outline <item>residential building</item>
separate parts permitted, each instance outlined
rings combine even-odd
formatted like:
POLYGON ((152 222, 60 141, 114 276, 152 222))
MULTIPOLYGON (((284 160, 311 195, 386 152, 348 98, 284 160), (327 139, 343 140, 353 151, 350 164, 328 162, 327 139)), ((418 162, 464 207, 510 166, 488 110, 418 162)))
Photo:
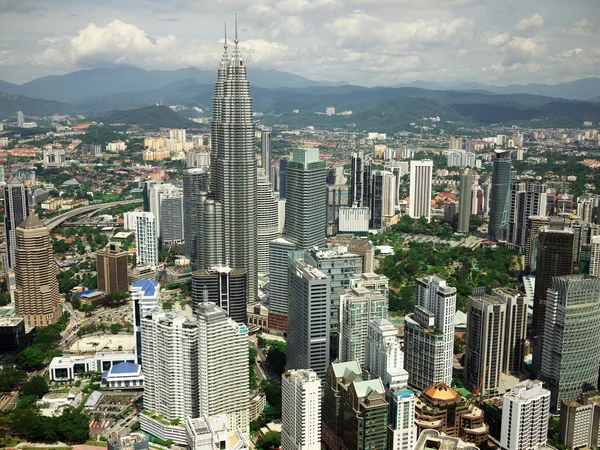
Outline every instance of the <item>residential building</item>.
POLYGON ((278 201, 273 192, 270 182, 262 168, 258 169, 257 180, 257 206, 258 210, 257 217, 258 222, 257 225, 257 247, 258 274, 265 275, 269 273, 269 242, 278 238, 278 201))
POLYGON ((321 401, 322 391, 321 380, 313 370, 307 369, 289 370, 282 375, 282 419, 281 442, 282 450, 321 450, 321 401))
POLYGON ((153 213, 147 212, 134 212, 132 214, 134 218, 136 227, 135 229, 136 235, 136 264, 138 265, 149 264, 154 267, 157 267, 159 263, 158 254, 157 220, 153 213))
POLYGON ((129 287, 128 278, 128 267, 127 252, 122 250, 119 244, 113 243, 109 243, 105 248, 96 252, 96 263, 97 271, 98 289, 107 293, 113 293, 118 291, 127 292, 129 287))
POLYGON ((19 177, 14 176, 9 179, 7 184, 4 188, 4 219, 5 237, 8 268, 13 269, 15 262, 16 238, 16 228, 29 216, 29 210, 27 189, 19 177))
POLYGON ((548 432, 548 425, 550 410, 550 392, 543 388, 543 383, 538 380, 527 380, 518 384, 509 392, 503 396, 501 440, 501 449, 506 450, 534 450, 546 448, 548 432))
POLYGON ((286 239, 294 243, 298 249, 307 249, 323 246, 325 242, 326 220, 326 167, 325 162, 319 159, 319 151, 316 147, 311 149, 294 149, 293 159, 287 163, 286 226, 286 239))
POLYGON ((496 150, 496 156, 493 161, 492 182, 490 197, 489 223, 488 226, 488 239, 495 241, 499 240, 501 236, 501 231, 507 220, 509 201, 509 193, 510 183, 513 176, 511 154, 511 150, 496 150))
POLYGON ((412 160, 410 166, 409 217, 416 218, 425 217, 429 223, 431 217, 431 202, 432 186, 433 164, 433 160, 412 160))
POLYGON ((59 287, 57 280, 57 273, 52 246, 50 242, 49 230, 43 224, 36 215, 30 215, 15 229, 16 241, 14 270, 15 276, 15 284, 14 299, 16 315, 24 318, 27 327, 44 327, 55 323, 61 315, 59 287))
POLYGON ((187 417, 185 420, 186 444, 190 450, 245 450, 250 448, 248 438, 234 426, 227 414, 220 414, 215 416, 193 418, 187 417))
POLYGON ((600 361, 596 356, 600 353, 600 278, 592 277, 588 275, 555 276, 547 293, 545 310, 546 314, 542 339, 541 363, 539 373, 541 379, 546 381, 551 394, 551 408, 554 412, 560 409, 561 402, 575 398, 584 392, 593 389, 597 386, 600 361))
POLYGON ((414 394, 411 390, 404 388, 399 388, 391 391, 388 395, 388 401, 390 405, 390 422, 388 432, 388 449, 393 450, 414 450, 416 438, 415 410, 416 398, 414 394))
POLYGON ((25 117, 22 111, 17 111, 16 115, 17 119, 17 127, 19 128, 23 128, 24 126, 25 121, 25 117))
POLYGON ((168 248, 175 244, 184 244, 184 198, 183 193, 179 192, 177 194, 161 195, 160 200, 161 237, 163 248, 168 248))
POLYGON ((591 237, 591 252, 589 270, 589 274, 592 276, 600 277, 600 235, 591 237))
POLYGON ((209 171, 203 168, 189 168, 183 170, 182 174, 183 186, 183 220, 184 228, 185 256, 189 258, 195 266, 197 256, 198 234, 201 228, 198 222, 198 205, 201 192, 207 192, 209 187, 209 171))
POLYGON ((206 270, 204 269, 193 272, 192 277, 192 301, 191 306, 193 311, 196 312, 200 304, 206 301, 213 303, 226 312, 228 316, 238 323, 246 323, 246 307, 247 275, 245 270, 241 269, 235 269, 225 266, 219 266, 206 270))
POLYGON ((299 367, 312 369, 321 377, 323 377, 329 365, 330 351, 329 347, 330 313, 330 278, 324 273, 307 262, 303 251, 293 252, 290 257, 289 280, 288 327, 288 353, 286 367, 290 368, 299 367))
POLYGON ((350 285, 347 291, 340 296, 340 329, 341 339, 340 360, 345 361, 357 360, 361 365, 365 365, 365 353, 369 324, 371 320, 386 319, 388 315, 388 280, 385 276, 372 273, 367 274, 363 273, 350 279, 350 285))
POLYGON ((559 442, 563 445, 572 449, 584 448, 597 449, 600 445, 600 395, 598 391, 594 390, 583 394, 575 399, 564 401, 561 406, 560 415, 559 442))
POLYGON ((526 247, 527 239, 527 224, 530 216, 540 216, 544 214, 547 206, 547 184, 537 181, 521 181, 512 179, 510 184, 508 213, 506 223, 502 231, 504 240, 508 242, 509 245, 522 251, 526 247))
POLYGON ((473 183, 471 170, 467 167, 460 176, 459 195, 458 222, 457 233, 468 233, 469 229, 472 203, 472 191, 473 183))

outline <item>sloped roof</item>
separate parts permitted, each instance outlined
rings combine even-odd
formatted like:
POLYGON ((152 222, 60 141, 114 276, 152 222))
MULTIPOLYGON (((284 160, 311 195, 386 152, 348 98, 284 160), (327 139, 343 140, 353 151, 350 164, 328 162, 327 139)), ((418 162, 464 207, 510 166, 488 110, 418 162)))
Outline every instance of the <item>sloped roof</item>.
POLYGON ((459 396, 458 392, 443 382, 439 382, 427 388, 424 392, 427 396, 433 399, 441 401, 450 401, 455 400, 459 396))
POLYGON ((19 226, 19 228, 26 229, 31 229, 42 228, 45 226, 35 214, 30 214, 19 226))

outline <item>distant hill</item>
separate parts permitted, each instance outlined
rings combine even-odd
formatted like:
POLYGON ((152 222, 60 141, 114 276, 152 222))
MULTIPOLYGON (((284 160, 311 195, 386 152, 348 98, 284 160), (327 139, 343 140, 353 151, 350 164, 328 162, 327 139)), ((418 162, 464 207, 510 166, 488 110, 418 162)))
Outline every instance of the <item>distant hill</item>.
MULTIPOLYGON (((147 70, 130 66, 119 66, 108 68, 98 68, 78 71, 62 75, 47 76, 19 85, 4 82, 0 80, 0 91, 32 97, 65 102, 76 104, 84 103, 92 98, 125 94, 133 94, 161 88, 170 84, 186 80, 193 80, 200 84, 214 84, 217 70, 203 70, 192 67, 173 70, 147 70)), ((272 69, 264 70, 254 68, 247 74, 251 84, 255 86, 268 88, 291 87, 323 86, 345 84, 314 81, 304 77, 272 69)))
POLYGON ((170 109, 168 106, 161 105, 159 106, 150 106, 142 108, 122 111, 115 111, 103 116, 93 118, 98 122, 102 122, 106 124, 122 123, 130 125, 138 125, 153 128, 199 128, 200 125, 184 117, 170 109))
MULTIPOLYGON (((16 118, 17 111, 22 111, 28 122, 30 117, 39 117, 51 115, 55 113, 62 114, 75 114, 81 111, 72 105, 60 102, 36 99, 23 96, 0 92, 0 119, 7 119, 16 118)), ((2 88, 1 83, 0 88, 2 88)))

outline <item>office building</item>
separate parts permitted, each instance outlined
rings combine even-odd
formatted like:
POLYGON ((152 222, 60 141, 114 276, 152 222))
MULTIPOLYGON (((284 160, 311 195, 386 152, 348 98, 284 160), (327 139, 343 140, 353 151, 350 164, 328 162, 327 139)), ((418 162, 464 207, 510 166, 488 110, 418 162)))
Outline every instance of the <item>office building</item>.
POLYGON ((381 378, 388 393, 393 397, 393 391, 403 391, 408 382, 409 374, 404 368, 404 356, 398 334, 397 328, 388 319, 376 319, 370 321, 368 325, 368 332, 366 341, 364 370, 368 379, 377 378, 381 378))
POLYGON ((280 199, 285 200, 287 196, 287 165, 291 159, 291 156, 285 155, 280 158, 279 165, 279 185, 280 199))
POLYGON ((388 315, 388 280, 385 276, 372 273, 363 274, 350 278, 350 285, 347 291, 340 296, 340 329, 341 338, 340 361, 347 361, 355 360, 365 366, 365 351, 370 320, 386 319, 388 315))
POLYGON ((160 290, 160 286, 156 281, 149 279, 139 279, 133 283, 129 290, 132 306, 134 326, 135 349, 136 363, 142 364, 142 333, 141 320, 159 306, 160 290))
POLYGON ((325 380, 322 414, 323 420, 322 435, 323 441, 327 448, 333 449, 346 448, 355 450, 369 448, 386 450, 387 446, 388 418, 388 404, 384 386, 380 379, 362 380, 360 365, 355 361, 334 363, 328 367, 325 380))
POLYGON ((528 380, 520 383, 503 396, 502 416, 501 445, 502 450, 534 450, 546 448, 548 432, 548 423, 550 411, 550 392, 543 388, 543 382, 536 380, 528 380))
POLYGON ((16 241, 14 270, 15 276, 15 284, 14 299, 16 315, 24 318, 26 325, 30 327, 43 327, 53 324, 60 318, 61 312, 59 304, 60 297, 58 284, 56 276, 57 272, 48 228, 43 225, 36 215, 30 215, 15 229, 16 241))
POLYGON ((65 149, 45 148, 43 150, 43 166, 45 169, 50 168, 65 168, 65 149))
POLYGON ((355 206, 351 207, 342 207, 339 208, 338 231, 340 233, 346 233, 354 235, 358 237, 367 237, 369 231, 370 211, 370 207, 359 207, 355 206))
POLYGON ((208 193, 201 191, 198 200, 197 218, 200 228, 196 238, 197 243, 196 248, 196 267, 199 269, 205 269, 225 264, 226 258, 224 246, 223 215, 223 205, 220 203, 208 198, 208 193))
POLYGON ((484 420, 484 414, 483 410, 469 401, 444 382, 439 382, 434 385, 427 387, 417 399, 415 407, 415 423, 419 434, 426 430, 435 430, 473 445, 486 445, 488 437, 488 427, 484 420))
POLYGON ((305 260, 304 251, 294 252, 290 257, 289 280, 288 327, 288 353, 286 367, 291 368, 299 367, 312 369, 321 377, 323 377, 329 365, 330 351, 329 347, 330 315, 330 278, 305 260))
POLYGON ((325 242, 326 220, 326 186, 325 182, 326 172, 325 162, 319 159, 319 149, 314 148, 310 149, 294 149, 293 159, 287 163, 286 226, 286 239, 296 244, 298 249, 309 249, 315 247, 321 247, 325 242))
POLYGON ((263 169, 258 169, 257 182, 257 208, 258 212, 257 217, 257 243, 258 273, 264 275, 269 274, 269 242, 278 238, 278 201, 274 194, 269 181, 265 174, 263 169))
POLYGON ((395 214, 395 199, 397 195, 396 178, 392 172, 382 171, 374 171, 372 177, 372 188, 370 209, 371 215, 370 228, 375 229, 382 229, 385 225, 390 223, 391 219, 395 214))
POLYGON ((419 161, 413 160, 410 165, 410 171, 409 216, 417 219, 423 217, 429 222, 431 218, 431 202, 432 186, 433 164, 433 160, 423 160, 419 161))
POLYGON ((22 111, 17 111, 16 115, 17 119, 17 126, 18 128, 22 128, 24 127, 25 119, 24 115, 22 111))
POLYGON ((20 351, 31 345, 33 339, 36 333, 36 329, 30 329, 29 333, 26 332, 25 321, 22 317, 0 317, 0 354, 15 353, 20 351))
MULTIPOLYGON (((174 196, 181 195, 180 189, 169 183, 157 183, 153 184, 149 184, 149 189, 148 193, 149 197, 149 211, 156 217, 157 237, 162 237, 162 232, 161 228, 162 222, 162 201, 163 197, 174 196)), ((165 220, 168 221, 170 217, 166 216, 165 220)))
POLYGON ((539 338, 544 333, 546 316, 545 309, 547 301, 547 291, 552 285, 553 278, 558 276, 571 275, 573 268, 572 257, 574 234, 572 229, 565 227, 562 219, 550 220, 549 225, 540 228, 538 237, 536 265, 536 280, 534 293, 533 306, 532 334, 533 338, 533 372, 537 375, 541 354, 541 342, 539 338))
POLYGON ((321 397, 322 391, 321 380, 313 370, 304 369, 302 370, 291 370, 284 373, 282 377, 282 417, 281 444, 282 450, 321 450, 321 397))
POLYGON ((575 398, 584 392, 593 389, 597 386, 600 367, 600 361, 597 356, 600 352, 600 279, 586 275, 554 276, 546 297, 544 329, 542 337, 542 347, 539 374, 541 379, 547 382, 546 387, 551 391, 551 408, 554 412, 560 409, 561 402, 575 398))
POLYGON ((589 274, 592 276, 600 277, 600 235, 591 237, 591 252, 589 270, 589 274))
POLYGON ((231 267, 247 270, 248 302, 254 302, 258 297, 257 221, 257 161, 255 155, 255 132, 249 83, 246 77, 246 70, 240 50, 236 31, 232 54, 229 58, 227 42, 218 71, 213 100, 213 119, 211 123, 211 163, 210 192, 211 198, 222 205, 223 250, 226 264, 231 267))
POLYGON ((147 212, 134 212, 133 215, 135 222, 136 244, 136 265, 150 264, 153 267, 157 267, 159 263, 158 254, 157 220, 153 213, 147 212))
POLYGON ((496 151, 496 156, 493 161, 492 182, 490 197, 489 223, 488 226, 488 238, 493 241, 498 241, 501 237, 501 232, 506 222, 507 218, 509 203, 509 194, 510 182, 513 177, 511 157, 511 150, 504 151, 496 151))
POLYGON ((371 158, 365 155, 363 151, 352 153, 352 162, 348 201, 348 206, 366 207, 370 207, 371 179, 371 158))
POLYGON ((583 448, 598 449, 600 446, 600 395, 598 391, 594 390, 583 394, 575 399, 564 401, 561 406, 560 415, 559 442, 568 448, 574 449, 583 448))
POLYGON ((544 216, 530 216, 527 220, 526 231, 527 233, 525 251, 525 269, 533 274, 536 272, 537 264, 537 253, 539 242, 539 232, 542 227, 549 224, 550 217, 544 216))
MULTIPOLYGON (((348 200, 348 186, 345 184, 337 184, 329 185, 328 183, 326 187, 327 191, 327 206, 326 210, 327 218, 327 227, 326 234, 329 236, 333 236, 337 234, 339 230, 340 210, 343 208, 347 208, 348 200)), ((343 166, 337 166, 336 169, 343 169, 343 166)), ((335 179, 339 178, 337 175, 335 179)))
POLYGON ((248 353, 248 331, 245 325, 237 323, 227 316, 225 311, 211 303, 205 302, 198 305, 197 312, 198 334, 199 396, 199 412, 202 417, 226 413, 230 418, 233 429, 239 429, 245 436, 249 436, 249 390, 248 353))
POLYGON ((4 189, 4 205, 5 211, 4 215, 5 237, 8 269, 13 269, 15 261, 16 237, 16 229, 27 217, 29 213, 27 189, 19 177, 13 176, 8 182, 4 189))
POLYGON ((277 238, 269 243, 269 327, 272 333, 285 333, 287 329, 288 305, 288 286, 289 282, 288 269, 288 261, 290 253, 295 250, 295 245, 283 238, 277 238))
POLYGON ((409 374, 409 384, 420 390, 424 389, 440 381, 450 385, 452 381, 454 332, 456 305, 456 288, 447 285, 446 281, 434 275, 426 278, 417 279, 417 305, 414 313, 405 317, 405 336, 404 340, 405 368, 409 374))
POLYGON ((393 389, 388 396, 390 415, 390 423, 388 429, 388 449, 393 450, 414 450, 416 438, 415 410, 416 398, 413 392, 405 388, 393 389))
POLYGON ((225 311, 229 317, 238 323, 246 323, 246 307, 247 275, 244 269, 235 269, 225 266, 220 266, 209 269, 204 269, 193 272, 192 277, 192 300, 191 307, 194 312, 198 312, 198 306, 205 301, 209 301, 225 311))
POLYGON ((436 449, 455 450, 459 449, 464 450, 480 450, 477 446, 465 444, 464 442, 457 438, 448 436, 432 429, 421 431, 414 450, 423 450, 436 449))
POLYGON ((179 192, 175 194, 160 195, 160 217, 161 223, 160 228, 161 232, 160 236, 162 241, 162 248, 168 248, 175 244, 184 244, 184 198, 183 193, 179 192))
POLYGON ((208 170, 201 168, 190 168, 183 170, 182 174, 183 186, 183 197, 184 213, 183 217, 184 227, 185 255, 191 260, 192 264, 196 264, 197 255, 198 235, 201 226, 198 221, 198 205, 201 192, 207 192, 209 187, 209 174, 208 170))
POLYGON ((472 204, 472 196, 471 198, 473 183, 471 169, 466 168, 460 176, 459 197, 458 222, 457 233, 469 233, 470 220, 472 204))
POLYGON ((264 128, 261 133, 261 168, 263 169, 268 180, 268 182, 272 182, 271 175, 271 129, 264 128))
POLYGON ((502 232, 505 240, 514 248, 521 250, 525 249, 527 238, 527 225, 530 216, 540 216, 544 214, 546 209, 546 197, 547 184, 535 181, 530 181, 526 182, 517 180, 511 180, 510 187, 508 212, 506 224, 502 232))
POLYGON ((96 252, 96 261, 97 271, 98 289, 107 293, 113 293, 118 291, 127 292, 129 287, 128 280, 128 269, 127 252, 122 250, 119 244, 109 243, 105 248, 96 252))

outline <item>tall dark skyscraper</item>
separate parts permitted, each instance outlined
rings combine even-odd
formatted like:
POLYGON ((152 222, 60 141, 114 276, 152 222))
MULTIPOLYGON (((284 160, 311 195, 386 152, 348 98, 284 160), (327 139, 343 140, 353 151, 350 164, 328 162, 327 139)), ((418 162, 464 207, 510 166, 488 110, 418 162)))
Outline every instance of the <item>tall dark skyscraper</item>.
POLYGON ((511 153, 508 149, 507 151, 497 150, 493 165, 489 218, 488 233, 488 239, 496 241, 500 238, 502 228, 507 219, 510 182, 512 177, 512 170, 511 153))
POLYGON ((257 166, 254 147, 255 143, 252 100, 246 75, 246 69, 238 46, 237 22, 232 56, 229 58, 227 40, 221 63, 218 72, 213 101, 213 117, 211 125, 212 137, 210 198, 222 204, 223 223, 222 232, 225 263, 230 267, 246 270, 248 278, 248 301, 254 301, 257 297, 257 166))
POLYGON ((290 160, 290 156, 284 156, 280 158, 279 172, 280 186, 280 199, 286 199, 287 191, 287 165, 290 160))
POLYGON ((185 254, 195 265, 197 256, 197 240, 200 230, 200 226, 198 222, 198 206, 200 199, 200 193, 208 191, 209 183, 209 172, 202 168, 188 168, 183 171, 183 185, 184 223, 185 254))
POLYGON ((365 156, 364 152, 354 152, 352 156, 352 165, 348 199, 349 206, 355 204, 359 207, 366 206, 370 206, 371 184, 371 160, 365 156))
POLYGON ((469 233, 470 220, 472 205, 472 176, 471 169, 466 168, 460 176, 459 198, 458 226, 457 231, 460 233, 469 233))
POLYGON ((12 269, 15 263, 16 239, 16 229, 29 215, 27 190, 22 181, 18 177, 14 176, 9 180, 4 190, 5 206, 5 236, 7 255, 8 268, 12 269))

